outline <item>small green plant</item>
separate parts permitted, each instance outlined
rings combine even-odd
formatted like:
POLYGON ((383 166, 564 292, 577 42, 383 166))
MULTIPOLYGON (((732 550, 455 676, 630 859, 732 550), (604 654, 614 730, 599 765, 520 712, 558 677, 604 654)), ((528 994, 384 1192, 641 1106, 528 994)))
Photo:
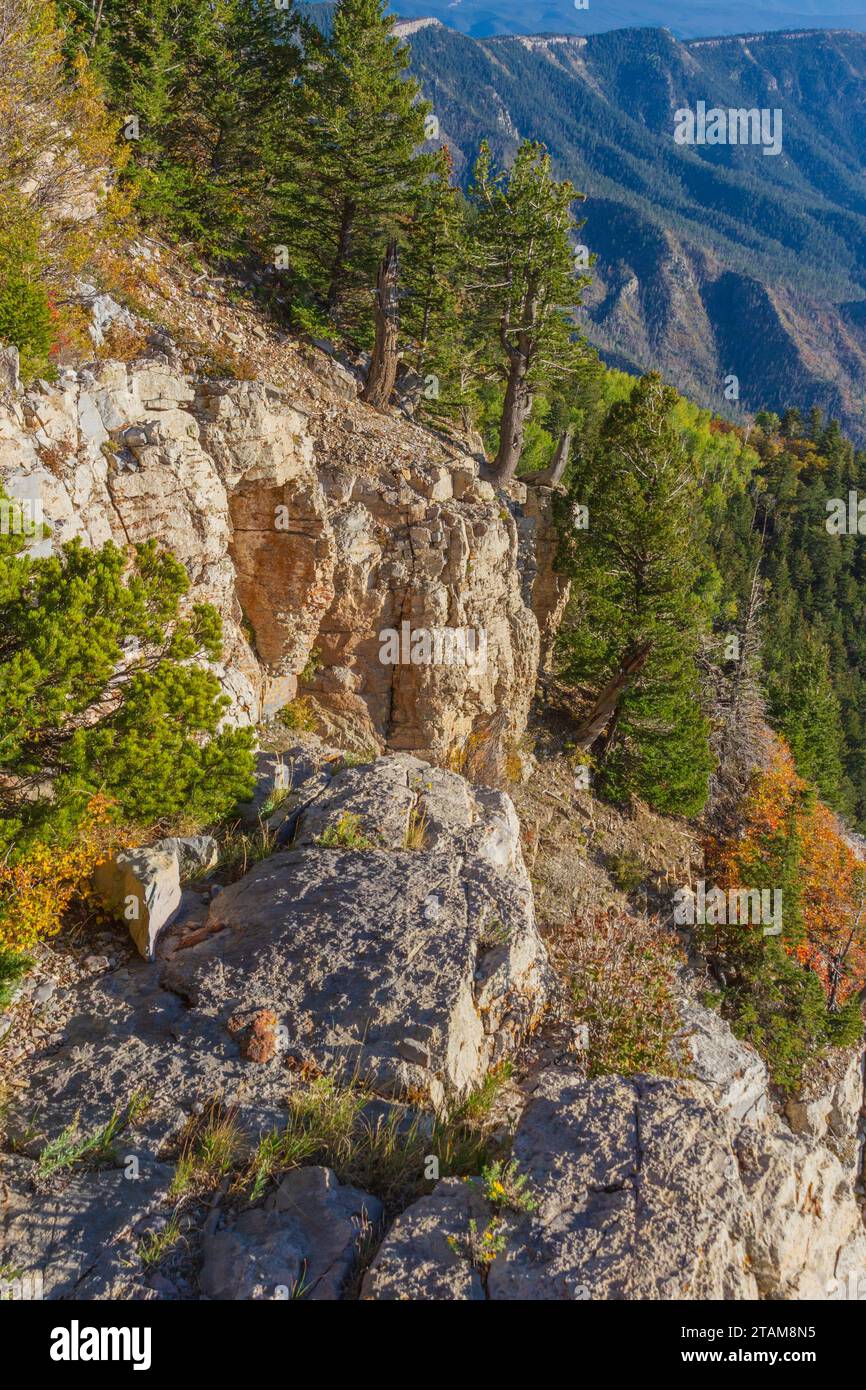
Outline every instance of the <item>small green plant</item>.
POLYGON ((234 1109, 214 1103, 204 1115, 193 1121, 188 1130, 170 1189, 172 1196, 179 1196, 189 1192, 203 1193, 216 1187, 220 1181, 234 1170, 241 1160, 245 1146, 234 1109))
POLYGON ((537 1209, 538 1201, 528 1189, 529 1183, 528 1175, 520 1173, 515 1159, 508 1162, 496 1159, 482 1170, 480 1182, 486 1199, 497 1207, 521 1213, 531 1213, 537 1209))
POLYGON ((93 1135, 81 1137, 78 1131, 78 1115, 57 1137, 46 1144, 38 1158, 38 1173, 44 1177, 81 1165, 96 1168, 114 1165, 117 1160, 114 1142, 124 1130, 135 1125, 150 1103, 150 1098, 137 1094, 132 1098, 125 1112, 121 1109, 116 1109, 105 1126, 93 1135))
POLYGON ((173 1213, 164 1227, 160 1230, 146 1234, 141 1241, 138 1248, 139 1257, 147 1268, 152 1268, 159 1264, 165 1256, 182 1238, 180 1219, 178 1213, 173 1213))
POLYGON ((479 946, 482 951, 489 951, 501 947, 507 946, 511 937, 511 929, 499 919, 495 917, 487 917, 483 924, 479 936, 479 946))
POLYGON ((489 1266, 505 1248, 506 1240, 500 1217, 496 1216, 481 1231, 476 1218, 470 1218, 468 1225, 468 1240, 464 1245, 456 1236, 447 1236, 447 1243, 454 1253, 468 1260, 485 1275, 489 1266))
POLYGON ((342 756, 342 766, 346 769, 369 764, 375 762, 380 755, 375 748, 371 748, 362 750, 358 752, 345 752, 342 756))
POLYGON ((289 1290, 289 1297, 290 1301, 302 1301, 310 1291, 312 1286, 308 1281, 308 1264, 304 1260, 302 1271, 300 1277, 291 1284, 289 1290))
POLYGON ((55 328, 51 302, 43 276, 44 261, 37 219, 28 216, 22 207, 11 207, 5 198, 2 204, 3 220, 0 230, 0 344, 12 344, 19 349, 21 377, 26 381, 37 375, 53 375, 49 362, 49 354, 53 345, 55 328))
POLYGON ((490 1113, 497 1099, 513 1075, 513 1063, 509 1060, 504 1060, 492 1068, 478 1087, 463 1100, 454 1112, 455 1119, 477 1122, 484 1120, 490 1113))
POLYGON ((295 732, 315 732, 317 725, 317 720, 309 699, 305 697, 297 697, 285 705, 279 712, 278 717, 281 723, 289 730, 295 732))
POLYGON ((0 1009, 6 1008, 10 1002, 16 987, 33 963, 32 959, 23 952, 0 950, 0 1009))
POLYGON ((638 857, 630 854, 612 854, 608 861, 607 871, 612 881, 619 890, 628 896, 636 890, 646 878, 646 869, 638 857))
POLYGON ((291 784, 274 788, 264 802, 259 813, 260 820, 265 821, 285 804, 292 794, 291 784))
POLYGON ((363 834, 361 819, 359 815, 349 812, 342 812, 334 825, 328 826, 316 840, 316 844, 322 847, 364 850, 375 848, 374 842, 363 834))
POLYGON ((260 820, 259 826, 250 831, 242 831, 235 825, 224 835, 220 848, 218 867, 223 877, 231 883, 244 876, 251 867, 273 853, 276 847, 276 831, 260 820))
POLYGON ((299 675, 299 679, 302 683, 307 684, 311 683, 321 665, 321 652, 319 648, 315 647, 311 650, 306 663, 299 675))

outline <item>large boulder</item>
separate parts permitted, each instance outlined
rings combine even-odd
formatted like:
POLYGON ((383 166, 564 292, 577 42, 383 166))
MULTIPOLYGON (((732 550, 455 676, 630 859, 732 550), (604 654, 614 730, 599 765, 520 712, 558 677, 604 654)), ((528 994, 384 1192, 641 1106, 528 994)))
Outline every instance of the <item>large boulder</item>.
POLYGON ((138 951, 145 960, 154 960, 159 935, 173 920, 181 904, 180 865, 179 858, 173 847, 163 848, 152 847, 131 850, 115 854, 98 866, 93 876, 93 890, 109 910, 127 924, 138 951))
POLYGON ((862 1152, 861 1120, 864 1104, 864 1052, 862 1046, 845 1049, 833 1049, 806 1069, 801 1088, 786 1101, 785 1115, 793 1131, 797 1134, 819 1139, 826 1143, 853 1172, 858 1168, 862 1152))
MULTIPOLYGON (((3 1155, 0 1159, 0 1265, 41 1281, 41 1296, 50 1299, 87 1299, 129 1296, 143 1229, 159 1213, 167 1196, 173 1171, 169 1165, 153 1161, 142 1163, 139 1171, 115 1167, 95 1172, 66 1174, 62 1182, 50 1188, 37 1184, 38 1165, 25 1157, 3 1155)), ((129 1139, 134 1153, 137 1144, 129 1139)))
POLYGON ((689 1075, 707 1086, 720 1106, 736 1121, 756 1121, 770 1113, 769 1078, 767 1067, 755 1049, 735 1037, 726 1021, 715 1011, 702 1006, 687 993, 683 993, 677 1002, 683 1029, 676 1046, 689 1075))
POLYGON ((395 1221, 365 1276, 362 1287, 362 1298, 369 1300, 402 1301, 484 1301, 485 1293, 480 1270, 472 1262, 465 1248, 471 1222, 480 1231, 485 1230, 490 1218, 489 1207, 477 1185, 455 1178, 440 1181, 432 1194, 417 1201, 395 1221))
POLYGON ((740 1204, 737 1166, 723 1117, 710 1105, 700 1087, 666 1080, 612 1077, 584 1083, 565 1070, 546 1073, 521 1120, 514 1142, 514 1157, 539 1203, 536 1213, 514 1219, 508 1247, 492 1264, 488 1284, 490 1298, 546 1300, 581 1299, 738 1299, 754 1297, 758 1291, 748 1266, 746 1213, 740 1204))
POLYGON ((550 983, 546 955, 535 925, 531 888, 520 851, 518 822, 507 795, 473 789, 458 775, 435 769, 406 754, 340 772, 302 815, 291 850, 272 855, 213 900, 206 941, 175 956, 164 975, 165 984, 188 1000, 199 1014, 226 1021, 240 1010, 273 1012, 286 1049, 327 1070, 361 1074, 382 1093, 422 1093, 438 1106, 478 1085, 491 1065, 514 1050, 545 1005, 550 983))

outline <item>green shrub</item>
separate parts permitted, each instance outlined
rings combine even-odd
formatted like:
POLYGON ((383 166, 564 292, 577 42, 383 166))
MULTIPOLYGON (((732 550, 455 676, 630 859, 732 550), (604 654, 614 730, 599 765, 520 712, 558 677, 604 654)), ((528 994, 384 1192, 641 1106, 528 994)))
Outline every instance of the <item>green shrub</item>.
POLYGON ((306 697, 299 697, 286 704, 279 712, 278 717, 286 729, 295 732, 314 732, 317 724, 315 713, 306 697))
POLYGON ((16 346, 19 350, 21 377, 26 380, 34 376, 50 374, 49 354, 53 343, 54 325, 48 290, 41 277, 41 262, 36 221, 15 213, 7 200, 0 200, 0 342, 16 346))
POLYGON ((0 1009, 4 1009, 10 1002, 16 986, 26 973, 32 962, 31 958, 22 952, 4 950, 0 949, 0 1009))
POLYGON ((637 856, 624 853, 611 855, 608 864, 608 874, 615 886, 626 895, 633 893, 644 881, 647 875, 647 871, 637 856))
POLYGON ((322 847, 362 850, 374 848, 374 842, 364 834, 360 815, 348 812, 342 812, 335 824, 329 825, 316 840, 316 844, 322 847))
POLYGON ((253 792, 252 730, 219 729, 228 704, 215 675, 196 659, 218 660, 221 650, 221 620, 209 604, 181 612, 189 581, 182 564, 150 542, 137 548, 133 559, 110 542, 96 552, 73 540, 50 558, 25 554, 20 537, 0 537, 0 942, 15 951, 55 933, 101 845, 118 836, 118 826, 141 831, 217 822, 253 792))
POLYGON ((828 1046, 850 1046, 862 1037, 862 1020, 857 996, 836 1012, 829 1010, 824 989, 817 975, 802 968, 776 940, 767 939, 760 957, 747 963, 741 960, 742 972, 736 984, 725 993, 725 1008, 737 1036, 755 1046, 766 1061, 772 1080, 783 1089, 794 1090, 800 1085, 806 1064, 821 1056, 828 1046))

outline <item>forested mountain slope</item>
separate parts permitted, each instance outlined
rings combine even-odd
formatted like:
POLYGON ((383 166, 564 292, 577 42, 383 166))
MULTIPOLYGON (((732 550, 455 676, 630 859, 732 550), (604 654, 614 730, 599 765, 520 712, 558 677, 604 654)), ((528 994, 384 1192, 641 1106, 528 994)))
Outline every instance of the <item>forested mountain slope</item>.
POLYGON ((526 135, 547 143, 559 170, 587 194, 584 240, 597 259, 584 314, 588 333, 610 362, 631 369, 654 366, 700 402, 732 410, 724 389, 727 376, 738 376, 741 409, 783 409, 792 401, 837 416, 858 443, 866 437, 862 395, 866 384, 866 240, 866 37, 852 32, 781 34, 680 43, 667 31, 635 29, 589 37, 497 38, 478 42, 436 24, 411 32, 412 65, 451 145, 459 177, 466 180, 480 138, 489 137, 496 155, 506 159, 526 135), (776 158, 751 145, 679 145, 674 141, 675 111, 702 102, 727 108, 781 109, 784 148, 776 158))

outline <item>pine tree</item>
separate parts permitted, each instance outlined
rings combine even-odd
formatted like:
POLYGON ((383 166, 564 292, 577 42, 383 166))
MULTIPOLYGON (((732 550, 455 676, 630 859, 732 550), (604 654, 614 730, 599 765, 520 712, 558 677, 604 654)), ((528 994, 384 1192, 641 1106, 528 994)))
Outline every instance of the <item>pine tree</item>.
POLYGON ((417 83, 406 76, 409 52, 391 32, 393 19, 385 11, 383 0, 339 0, 329 37, 309 30, 305 34, 305 62, 278 129, 274 131, 270 151, 276 183, 274 241, 287 246, 295 291, 332 319, 340 331, 357 340, 370 342, 376 268, 390 239, 404 230, 429 167, 429 157, 420 153, 429 106, 420 100, 417 83))
POLYGON ((593 456, 578 461, 566 508, 588 508, 588 527, 566 528, 563 561, 575 579, 572 617, 560 639, 564 675, 610 695, 596 702, 600 715, 587 732, 600 754, 602 789, 618 799, 636 793, 661 812, 694 815, 705 805, 711 768, 708 722, 702 711, 696 659, 704 617, 695 589, 697 573, 694 554, 700 538, 701 512, 697 472, 669 418, 678 398, 654 373, 639 380, 628 399, 611 407, 593 456))
POLYGON ((775 715, 777 726, 789 742, 799 774, 815 785, 828 803, 840 811, 851 812, 851 796, 846 784, 844 764, 844 742, 839 699, 834 689, 829 667, 829 650, 815 632, 806 627, 801 633, 793 654, 789 680, 783 696, 777 689, 772 692, 771 714, 775 715))
POLYGON ((77 832, 89 801, 97 794, 107 797, 120 824, 158 825, 182 814, 205 824, 225 814, 252 789, 251 731, 218 728, 228 703, 214 674, 192 659, 220 657, 220 617, 210 605, 197 605, 185 616, 180 609, 189 584, 184 568, 152 542, 138 548, 133 562, 110 542, 95 552, 73 540, 57 556, 34 558, 23 550, 20 537, 6 535, 0 555, 0 849, 18 853, 37 840, 61 846, 77 832))
POLYGON ((276 111, 286 101, 300 62, 294 12, 249 0, 189 0, 180 6, 172 0, 101 0, 94 8, 80 0, 77 6, 80 38, 104 78, 114 109, 138 122, 132 139, 127 136, 132 158, 129 172, 137 190, 141 216, 217 255, 238 251, 270 228, 258 226, 266 207, 267 179, 264 158, 276 111))
POLYGON ((576 376, 580 358, 574 340, 576 333, 569 311, 580 302, 580 292, 590 279, 575 273, 571 237, 582 224, 574 220, 571 209, 579 195, 569 181, 558 182, 553 178, 550 157, 539 144, 524 140, 509 171, 494 169, 489 144, 482 143, 470 189, 472 268, 471 292, 475 307, 474 329, 487 345, 488 369, 502 381, 505 389, 497 453, 492 466, 498 481, 505 482, 513 476, 520 458, 526 424, 536 390, 543 385, 554 386, 576 376))
POLYGON ((458 191, 452 184, 452 163, 447 146, 434 155, 432 171, 417 192, 408 228, 402 263, 401 323, 407 346, 403 359, 423 381, 422 408, 432 415, 453 415, 461 400, 460 367, 466 347, 464 309, 466 263, 465 216, 458 191))

